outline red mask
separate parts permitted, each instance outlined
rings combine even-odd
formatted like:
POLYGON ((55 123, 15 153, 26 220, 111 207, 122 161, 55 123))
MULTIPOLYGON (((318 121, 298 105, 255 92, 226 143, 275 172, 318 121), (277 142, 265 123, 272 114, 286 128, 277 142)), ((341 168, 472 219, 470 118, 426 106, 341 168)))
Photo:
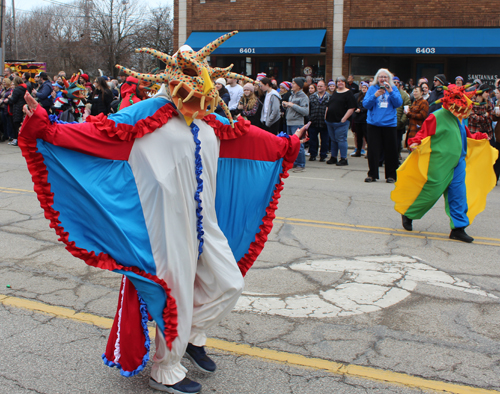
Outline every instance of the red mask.
POLYGON ((451 83, 448 87, 443 86, 444 92, 444 96, 440 99, 435 102, 441 102, 443 107, 450 112, 459 119, 462 120, 469 117, 473 104, 471 98, 475 96, 476 92, 474 89, 474 91, 466 92, 466 89, 472 85, 461 86, 457 86, 451 83))

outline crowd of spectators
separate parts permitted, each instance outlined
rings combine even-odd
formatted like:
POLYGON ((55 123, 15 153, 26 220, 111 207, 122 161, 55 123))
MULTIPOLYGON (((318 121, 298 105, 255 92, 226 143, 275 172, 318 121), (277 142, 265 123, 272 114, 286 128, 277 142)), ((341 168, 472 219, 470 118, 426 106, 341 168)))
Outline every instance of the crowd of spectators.
MULTIPOLYGON (((354 133, 354 150, 349 156, 368 158, 368 176, 364 182, 375 182, 379 177, 379 168, 385 165, 385 178, 388 183, 396 182, 396 170, 402 161, 401 152, 407 145, 407 141, 416 134, 428 115, 440 108, 439 101, 448 82, 445 75, 439 74, 434 77, 432 83, 433 89, 429 90, 430 82, 423 77, 415 85, 411 79, 405 84, 388 70, 381 68, 373 78, 356 83, 352 74, 347 77, 340 76, 331 81, 318 80, 314 81, 310 76, 293 78, 292 82, 284 81, 280 83, 274 78, 260 72, 253 83, 240 83, 235 79, 218 78, 214 83, 234 119, 241 115, 253 124, 276 135, 283 133, 290 135, 309 122, 308 138, 304 138, 293 171, 300 172, 305 170, 307 155, 310 161, 318 161, 337 166, 348 166, 348 130, 354 133)), ((68 100, 65 94, 67 84, 65 71, 61 71, 51 79, 47 73, 41 72, 33 76, 29 73, 19 75, 7 68, 4 72, 0 94, 1 140, 17 147, 17 136, 23 120, 24 95, 28 91, 50 115, 55 115, 61 120, 82 122, 89 115, 107 114, 117 111, 120 101, 120 88, 127 76, 121 72, 116 80, 101 75, 91 82, 89 76, 82 72, 77 83, 86 90, 85 99, 77 100, 68 100)), ((457 85, 470 84, 469 90, 477 90, 472 113, 466 122, 471 132, 488 133, 492 146, 500 148, 500 80, 495 81, 495 87, 484 84, 479 80, 466 82, 458 75, 453 82, 457 85)), ((220 105, 214 110, 218 115, 227 116, 220 105)), ((497 179, 500 173, 500 163, 496 162, 495 167, 497 179)))
MULTIPOLYGON (((85 117, 89 115, 108 114, 116 109, 120 99, 118 87, 120 82, 116 79, 112 80, 105 76, 98 77, 91 83, 89 76, 84 73, 79 76, 78 83, 86 98, 78 99, 68 99, 66 93, 67 86, 66 73, 61 71, 51 79, 46 72, 41 72, 34 75, 26 71, 22 76, 6 67, 2 80, 2 88, 0 92, 0 110, 1 122, 0 127, 1 135, 0 142, 8 141, 8 145, 17 146, 17 137, 24 118, 23 108, 26 103, 24 96, 27 92, 32 95, 49 115, 54 115, 61 120, 72 121, 84 121, 85 117)), ((119 76, 121 83, 125 81, 126 76, 124 74, 119 76)))
MULTIPOLYGON (((244 93, 239 92, 240 101, 232 115, 241 115, 255 125, 275 134, 283 133, 292 134, 294 130, 310 121, 308 146, 303 144, 293 171, 302 172, 305 168, 305 157, 309 155, 309 161, 318 161, 341 166, 348 166, 348 130, 354 132, 354 150, 349 156, 367 158, 369 170, 365 182, 370 183, 379 179, 379 168, 384 166, 386 183, 396 182, 396 171, 401 163, 403 149, 408 148, 407 141, 416 134, 429 114, 442 107, 436 101, 443 97, 444 87, 449 84, 444 74, 435 75, 432 82, 433 90, 429 89, 430 82, 425 78, 419 79, 416 85, 411 78, 405 83, 387 69, 380 69, 374 77, 356 84, 352 74, 346 78, 342 76, 330 81, 318 80, 314 82, 311 77, 296 77, 292 82, 284 81, 278 84, 275 78, 259 72, 255 85, 245 84, 244 93)), ((466 82, 460 75, 452 82, 459 86, 470 85, 469 90, 477 90, 471 115, 465 121, 472 133, 484 132, 489 135, 492 146, 500 149, 500 80, 496 81, 494 87, 477 80, 466 82)), ((500 172, 500 162, 496 161, 495 170, 498 179, 500 172)))

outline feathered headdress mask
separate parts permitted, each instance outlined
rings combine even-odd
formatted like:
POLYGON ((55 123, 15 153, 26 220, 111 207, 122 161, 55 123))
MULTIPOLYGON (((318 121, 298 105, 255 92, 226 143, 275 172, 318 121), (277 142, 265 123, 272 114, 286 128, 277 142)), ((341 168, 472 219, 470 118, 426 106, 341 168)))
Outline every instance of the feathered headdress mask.
POLYGON ((139 73, 118 65, 116 67, 124 72, 141 80, 168 84, 173 102, 184 116, 189 125, 195 119, 201 119, 206 115, 213 112, 218 104, 222 107, 231 124, 234 125, 230 112, 214 85, 213 81, 219 78, 232 78, 252 83, 250 78, 231 72, 233 65, 223 69, 210 67, 206 59, 214 50, 231 37, 235 35, 238 31, 233 31, 208 44, 197 52, 192 50, 189 46, 183 45, 172 57, 166 54, 150 48, 137 49, 136 52, 147 53, 161 60, 167 64, 165 71, 156 75, 139 73))

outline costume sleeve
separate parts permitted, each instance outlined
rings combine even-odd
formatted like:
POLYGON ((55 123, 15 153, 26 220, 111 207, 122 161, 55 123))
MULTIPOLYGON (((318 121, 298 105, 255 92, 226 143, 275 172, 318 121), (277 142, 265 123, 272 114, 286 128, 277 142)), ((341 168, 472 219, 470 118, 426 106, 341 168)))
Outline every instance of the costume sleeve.
POLYGON ((24 122, 20 133, 20 137, 26 140, 34 140, 41 139, 54 145, 98 157, 115 160, 127 160, 134 141, 124 141, 116 136, 111 137, 105 132, 98 129, 94 123, 87 123, 63 124, 51 123, 45 110, 39 104, 33 115, 24 122))
POLYGON ((435 135, 436 129, 436 119, 434 115, 430 115, 423 123, 421 128, 414 137, 409 139, 408 141, 408 145, 411 145, 415 143, 420 144, 423 139, 429 136, 435 135))
POLYGON ((288 171, 292 166, 299 152, 300 144, 298 137, 281 134, 277 136, 254 126, 240 117, 233 128, 220 122, 211 114, 203 118, 214 130, 217 136, 221 139, 217 178, 216 208, 218 224, 226 237, 243 276, 253 264, 262 250, 273 225, 273 221, 283 187, 283 179, 288 176, 288 171))
POLYGON ((470 133, 470 131, 468 127, 466 127, 467 138, 473 139, 476 140, 489 139, 488 134, 479 132, 473 133, 475 134, 470 133))

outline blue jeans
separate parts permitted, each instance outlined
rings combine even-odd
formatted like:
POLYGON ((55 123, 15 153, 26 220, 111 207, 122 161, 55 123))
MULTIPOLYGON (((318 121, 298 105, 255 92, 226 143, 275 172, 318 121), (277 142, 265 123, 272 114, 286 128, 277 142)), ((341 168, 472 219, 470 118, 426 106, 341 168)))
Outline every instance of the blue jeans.
MULTIPOLYGON (((296 160, 294 164, 294 167, 298 167, 305 168, 306 161, 305 159, 305 155, 304 144, 300 144, 300 148, 299 153, 296 160)), ((292 135, 299 129, 303 127, 303 125, 294 125, 288 126, 287 124, 287 133, 288 135, 292 135)))
POLYGON ((331 157, 337 157, 338 152, 340 149, 340 159, 347 159, 347 152, 348 148, 347 137, 350 121, 347 121, 343 123, 339 122, 330 122, 326 121, 327 126, 329 135, 331 140, 331 157))

